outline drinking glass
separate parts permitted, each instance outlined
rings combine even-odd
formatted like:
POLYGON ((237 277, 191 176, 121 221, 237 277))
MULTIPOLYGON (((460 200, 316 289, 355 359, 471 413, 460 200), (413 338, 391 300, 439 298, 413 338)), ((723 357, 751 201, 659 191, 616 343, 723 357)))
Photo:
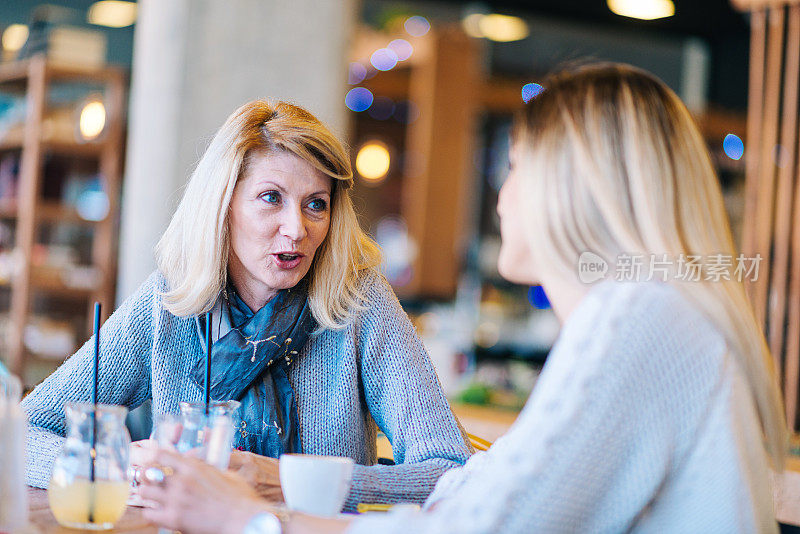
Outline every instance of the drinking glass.
POLYGON ((28 524, 28 508, 25 478, 25 456, 27 419, 19 404, 22 390, 19 380, 11 375, 5 375, 0 368, 0 532, 21 532, 28 524))
POLYGON ((181 433, 174 448, 180 453, 191 454, 220 469, 227 469, 229 461, 233 442, 234 433, 239 424, 236 416, 240 403, 233 400, 221 402, 211 402, 207 416, 205 412, 205 403, 180 402, 181 433))
POLYGON ((62 526, 77 529, 102 530, 111 529, 125 511, 130 490, 127 474, 129 459, 130 436, 125 426, 126 407, 85 403, 66 403, 65 408, 67 427, 67 436, 60 453, 54 463, 48 493, 50 507, 56 519, 62 526), (94 451, 94 480, 91 479, 92 455, 94 451), (92 440, 95 433, 95 448, 92 452, 92 440))
MULTIPOLYGON (((227 469, 232 447, 234 432, 238 424, 235 414, 241 403, 232 400, 224 402, 212 402, 209 407, 209 414, 205 414, 205 403, 180 402, 180 414, 161 414, 157 416, 152 436, 160 448, 176 451, 180 453, 193 455, 220 469, 227 469)), ((158 534, 177 534, 170 530, 160 528, 158 534)))

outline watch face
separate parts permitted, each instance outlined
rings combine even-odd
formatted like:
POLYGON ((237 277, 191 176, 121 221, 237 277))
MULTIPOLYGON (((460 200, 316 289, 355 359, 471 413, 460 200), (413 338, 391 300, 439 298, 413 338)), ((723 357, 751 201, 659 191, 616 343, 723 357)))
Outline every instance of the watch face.
POLYGON ((248 522, 243 531, 242 534, 281 534, 282 530, 279 519, 273 514, 268 512, 263 512, 256 515, 248 522))

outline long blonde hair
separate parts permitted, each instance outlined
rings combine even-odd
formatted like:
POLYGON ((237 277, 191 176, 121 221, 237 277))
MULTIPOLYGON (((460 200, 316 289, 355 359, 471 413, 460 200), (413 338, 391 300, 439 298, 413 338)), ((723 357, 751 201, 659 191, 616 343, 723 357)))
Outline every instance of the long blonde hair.
POLYGON ((165 308, 177 316, 195 315, 210 310, 226 283, 229 248, 229 208, 234 189, 247 163, 247 155, 255 150, 286 151, 304 160, 333 180, 330 227, 327 236, 316 252, 310 271, 309 301, 313 315, 322 328, 342 328, 365 304, 360 279, 363 272, 375 268, 380 262, 380 252, 377 246, 360 228, 349 192, 353 176, 348 152, 340 141, 308 111, 291 103, 256 100, 244 105, 231 114, 214 137, 187 184, 183 197, 168 227, 156 247, 158 267, 167 280, 168 288, 164 295, 165 308))
MULTIPOLYGON (((703 140, 687 108, 667 86, 648 73, 630 66, 606 63, 573 67, 555 74, 542 82, 545 91, 528 104, 516 119, 512 136, 527 177, 524 183, 529 204, 529 242, 540 258, 547 258, 535 267, 555 277, 577 272, 578 257, 589 250, 608 260, 622 254, 666 254, 671 257, 723 254, 735 259, 735 249, 719 185, 703 140)), ((707 280, 704 264, 699 282, 688 284, 673 282, 720 330, 746 378, 760 418, 768 452, 776 468, 781 468, 787 444, 787 431, 773 362, 740 279, 707 280)))

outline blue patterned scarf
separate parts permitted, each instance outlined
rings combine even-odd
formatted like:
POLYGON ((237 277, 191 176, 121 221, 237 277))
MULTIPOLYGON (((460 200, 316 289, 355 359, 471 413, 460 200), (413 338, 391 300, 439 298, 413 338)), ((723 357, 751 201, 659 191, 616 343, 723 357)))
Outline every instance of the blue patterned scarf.
MULTIPOLYGON (((307 281, 303 281, 293 288, 281 291, 254 314, 229 285, 212 311, 212 366, 211 395, 214 400, 236 400, 241 402, 235 442, 237 447, 262 455, 277 458, 283 453, 302 452, 298 426, 298 418, 294 393, 288 378, 288 368, 301 351, 317 324, 311 313, 307 296, 307 281)), ((205 381, 205 356, 193 364, 191 375, 195 383, 202 388, 205 381)), ((200 333, 205 331, 205 316, 198 318, 200 333)))

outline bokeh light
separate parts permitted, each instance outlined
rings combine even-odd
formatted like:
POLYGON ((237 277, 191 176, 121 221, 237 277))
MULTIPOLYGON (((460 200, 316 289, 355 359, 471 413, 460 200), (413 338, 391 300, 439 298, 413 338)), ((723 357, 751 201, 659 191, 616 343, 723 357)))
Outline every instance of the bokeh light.
POLYGON ((105 126, 106 120, 106 112, 103 103, 99 101, 90 101, 81 110, 79 122, 79 129, 81 137, 85 140, 91 140, 97 138, 102 132, 105 126))
POLYGON ((418 15, 410 17, 405 21, 404 26, 405 30, 411 35, 415 37, 420 37, 428 33, 431 27, 429 21, 424 17, 418 15))
POLYGON ((521 92, 523 101, 527 103, 531 100, 537 96, 544 90, 543 86, 537 83, 526 83, 522 88, 521 92))
POLYGON ((734 160, 738 160, 744 155, 744 146, 741 138, 734 134, 727 134, 723 141, 723 150, 728 157, 734 160))
POLYGON ((418 253, 418 246, 409 233, 407 225, 404 219, 396 215, 387 215, 378 221, 375 228, 375 238, 382 250, 382 270, 392 285, 403 286, 409 283, 413 277, 413 263, 418 253))
POLYGON ((414 122, 418 119, 420 114, 418 106, 410 101, 403 101, 396 104, 393 116, 399 122, 405 124, 410 124, 414 122))
POLYGON ((375 185, 381 182, 385 177, 390 167, 391 160, 389 151, 385 144, 378 141, 369 141, 362 146, 356 157, 356 169, 359 174, 368 184, 375 185))
POLYGON ((651 20, 673 16, 675 12, 674 3, 670 0, 607 0, 607 4, 610 10, 617 15, 644 20, 651 20))
POLYGON ((396 66, 399 60, 398 55, 392 50, 388 48, 382 48, 375 51, 372 55, 370 59, 371 64, 379 71, 386 71, 390 70, 396 66))
POLYGON ((368 112, 369 116, 377 120, 386 120, 392 117, 396 107, 394 101, 390 98, 383 96, 378 96, 374 98, 373 103, 368 112))
POLYGON ((362 82, 366 78, 367 74, 367 70, 365 66, 358 62, 351 62, 349 66, 348 73, 348 83, 351 85, 356 85, 362 82))
POLYGON ((136 2, 116 0, 101 0, 91 5, 87 14, 87 21, 92 24, 116 28, 126 27, 131 25, 136 21, 137 13, 137 6, 136 2))
POLYGON ((2 35, 2 40, 1 40, 3 49, 12 52, 20 50, 27 40, 29 35, 29 31, 28 26, 21 24, 10 24, 5 30, 2 35))
POLYGON ((462 26, 465 32, 468 35, 475 38, 483 38, 485 37, 480 28, 480 22, 485 15, 482 13, 472 13, 462 18, 462 26))
POLYGON ((404 39, 396 39, 391 41, 387 47, 389 49, 393 51, 397 56, 399 61, 404 61, 410 58, 413 53, 413 46, 409 42, 404 39))
POLYGON ((352 89, 346 94, 345 101, 346 106, 353 111, 360 112, 367 110, 372 105, 374 98, 372 93, 368 89, 361 87, 357 87, 352 89))
POLYGON ((108 214, 110 206, 108 197, 104 191, 94 190, 88 190, 80 194, 76 201, 76 210, 81 218, 88 221, 101 221, 105 219, 108 214))
POLYGON ((512 16, 497 14, 482 15, 478 22, 478 26, 480 33, 486 38, 498 42, 506 42, 517 41, 526 38, 529 34, 528 24, 521 18, 512 16))
POLYGON ((528 293, 528 299, 531 304, 534 308, 543 310, 548 309, 551 307, 549 300, 542 286, 530 286, 528 293))

